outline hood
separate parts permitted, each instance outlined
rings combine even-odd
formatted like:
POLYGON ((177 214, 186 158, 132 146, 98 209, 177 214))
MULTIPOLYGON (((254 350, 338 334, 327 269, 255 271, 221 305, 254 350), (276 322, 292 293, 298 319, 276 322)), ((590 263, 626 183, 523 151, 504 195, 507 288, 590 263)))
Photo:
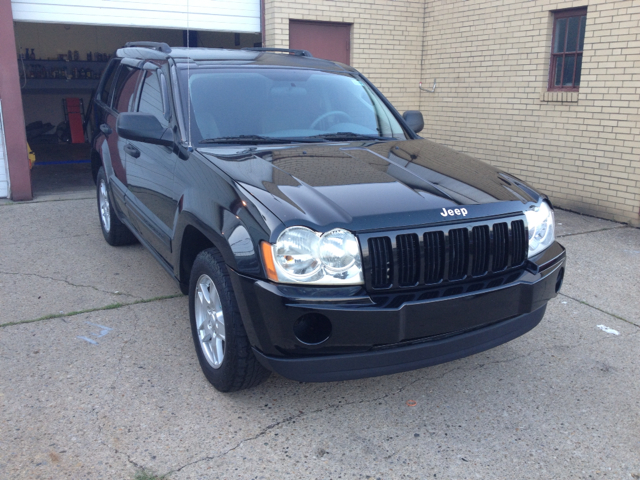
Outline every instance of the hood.
POLYGON ((472 218, 501 215, 522 211, 526 203, 539 201, 540 195, 521 181, 482 162, 427 140, 407 140, 407 141, 330 143, 263 148, 209 147, 198 150, 271 211, 287 226, 297 224, 323 231, 340 226, 353 231, 364 231, 460 221, 472 218), (457 207, 466 214, 453 214, 457 207))

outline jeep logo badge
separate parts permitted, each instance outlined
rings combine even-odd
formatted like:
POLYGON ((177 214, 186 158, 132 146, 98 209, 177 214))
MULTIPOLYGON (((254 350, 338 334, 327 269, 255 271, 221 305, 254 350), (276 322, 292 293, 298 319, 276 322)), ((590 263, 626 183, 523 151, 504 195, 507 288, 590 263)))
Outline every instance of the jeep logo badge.
POLYGON ((454 209, 450 209, 448 210, 444 208, 443 208, 441 213, 440 214, 444 217, 458 215, 467 216, 468 212, 465 208, 457 209, 459 208, 454 209))

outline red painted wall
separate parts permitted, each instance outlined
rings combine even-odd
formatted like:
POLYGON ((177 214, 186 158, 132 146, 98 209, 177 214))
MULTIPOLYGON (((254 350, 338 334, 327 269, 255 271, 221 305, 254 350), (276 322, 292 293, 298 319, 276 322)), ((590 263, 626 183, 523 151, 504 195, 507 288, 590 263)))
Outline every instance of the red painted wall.
POLYGON ((30 175, 22 101, 20 88, 18 66, 11 4, 11 0, 0 0, 0 97, 2 104, 6 147, 7 151, 11 198, 16 201, 32 199, 31 179, 30 175))

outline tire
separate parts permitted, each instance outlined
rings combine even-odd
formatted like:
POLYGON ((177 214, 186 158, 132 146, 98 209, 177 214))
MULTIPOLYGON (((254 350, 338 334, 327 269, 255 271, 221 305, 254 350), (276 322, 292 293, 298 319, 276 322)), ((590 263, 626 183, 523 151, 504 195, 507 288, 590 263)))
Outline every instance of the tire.
POLYGON ((100 167, 96 178, 98 210, 101 228, 104 237, 108 244, 114 246, 128 245, 137 242, 136 238, 131 232, 119 219, 113 207, 104 169, 100 167))
POLYGON ((214 247, 201 252, 195 259, 191 272, 189 288, 189 306, 192 335, 199 363, 206 378, 219 392, 230 392, 251 388, 265 381, 271 373, 259 363, 253 353, 244 328, 227 269, 220 253, 214 247))

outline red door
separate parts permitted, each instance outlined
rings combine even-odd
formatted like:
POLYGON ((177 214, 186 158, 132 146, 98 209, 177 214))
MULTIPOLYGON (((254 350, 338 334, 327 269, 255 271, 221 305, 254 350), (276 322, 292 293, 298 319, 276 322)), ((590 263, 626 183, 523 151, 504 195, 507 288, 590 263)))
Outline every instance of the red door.
POLYGON ((290 20, 290 41, 289 48, 294 49, 302 49, 307 50, 315 57, 340 62, 346 64, 350 64, 350 24, 323 22, 314 22, 294 20, 290 20))

